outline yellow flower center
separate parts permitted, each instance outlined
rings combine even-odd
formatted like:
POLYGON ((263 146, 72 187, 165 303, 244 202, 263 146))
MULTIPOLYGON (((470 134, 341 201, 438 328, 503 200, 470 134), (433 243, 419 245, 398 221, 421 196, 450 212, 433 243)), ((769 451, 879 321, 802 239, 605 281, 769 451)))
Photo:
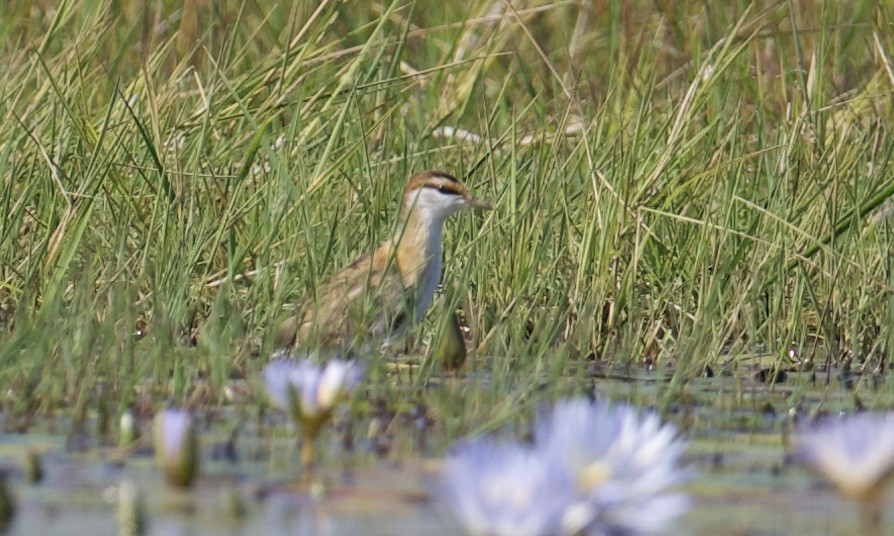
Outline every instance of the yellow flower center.
POLYGON ((577 479, 578 489, 582 491, 587 490, 591 490, 598 487, 610 478, 611 474, 611 470, 605 463, 597 461, 586 466, 580 473, 577 479))

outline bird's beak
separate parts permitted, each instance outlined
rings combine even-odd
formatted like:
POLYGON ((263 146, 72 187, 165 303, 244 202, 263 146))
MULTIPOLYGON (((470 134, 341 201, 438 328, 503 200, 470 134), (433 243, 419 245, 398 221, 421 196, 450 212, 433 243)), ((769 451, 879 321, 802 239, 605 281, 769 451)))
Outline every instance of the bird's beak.
POLYGON ((491 210, 492 206, 488 203, 474 197, 469 194, 466 194, 465 199, 466 203, 471 207, 475 209, 484 210, 491 210))

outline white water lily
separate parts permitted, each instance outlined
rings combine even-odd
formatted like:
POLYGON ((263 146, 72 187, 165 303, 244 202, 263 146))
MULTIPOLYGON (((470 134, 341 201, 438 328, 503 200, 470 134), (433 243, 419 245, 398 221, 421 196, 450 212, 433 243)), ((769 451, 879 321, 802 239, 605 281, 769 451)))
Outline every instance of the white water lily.
POLYGON ((156 414, 153 432, 154 438, 155 457, 167 480, 172 486, 184 488, 189 487, 198 473, 199 467, 199 451, 198 438, 192 417, 187 411, 176 409, 167 409, 156 414))
POLYGON ((626 405, 611 406, 582 399, 572 399, 558 403, 545 417, 536 420, 534 445, 499 444, 482 441, 462 446, 445 462, 440 500, 463 524, 470 533, 495 536, 507 534, 547 535, 634 535, 662 530, 691 506, 687 495, 667 491, 687 479, 687 472, 678 466, 685 447, 672 425, 662 424, 658 416, 650 413, 643 414, 626 405))
POLYGON ((442 502, 463 525, 470 534, 486 536, 534 536, 560 533, 564 514, 575 501, 573 485, 567 473, 540 452, 519 444, 502 444, 481 440, 462 445, 445 462, 443 470, 443 485, 440 496, 442 502))
POLYGON ((321 366, 307 359, 300 360, 276 360, 267 365, 263 374, 268 395, 272 402, 279 407, 289 412, 304 434, 302 439, 300 456, 302 465, 308 470, 312 468, 314 460, 315 441, 321 428, 329 419, 335 406, 356 389, 362 376, 362 368, 355 361, 331 360, 321 366))
POLYGON ((140 428, 139 423, 131 410, 127 409, 122 413, 119 422, 119 446, 126 448, 131 446, 138 438, 140 434, 140 428))
POLYGON ((263 372, 268 395, 274 404, 301 419, 314 420, 330 412, 341 399, 354 391, 362 375, 362 368, 355 361, 332 360, 321 366, 306 359, 296 361, 290 360, 280 360, 269 363, 263 372))
POLYGON ((352 361, 340 361, 336 360, 328 362, 320 376, 316 392, 316 398, 317 408, 332 408, 343 396, 351 393, 356 388, 362 375, 359 365, 352 361))
POLYGON ((867 500, 880 491, 886 480, 894 471, 894 413, 864 413, 840 419, 828 419, 802 434, 798 443, 798 449, 801 455, 836 487, 843 496, 854 499, 867 500))
POLYGON ((639 534, 663 530, 675 519, 690 508, 690 499, 684 493, 668 493, 668 489, 686 481, 688 473, 680 468, 680 459, 685 449, 685 443, 677 438, 676 428, 669 424, 662 424, 658 414, 640 411, 627 405, 610 406, 601 402, 592 403, 585 399, 572 399, 557 403, 548 417, 535 422, 535 441, 548 457, 555 459, 573 476, 580 498, 588 504, 593 517, 586 532, 590 534, 616 533, 639 534))

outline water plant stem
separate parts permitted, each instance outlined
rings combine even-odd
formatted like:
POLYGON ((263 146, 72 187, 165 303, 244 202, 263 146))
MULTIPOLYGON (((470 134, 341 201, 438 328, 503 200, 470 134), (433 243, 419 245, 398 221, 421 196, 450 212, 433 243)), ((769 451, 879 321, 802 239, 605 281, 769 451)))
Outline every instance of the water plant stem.
POLYGON ((883 493, 876 491, 859 501, 859 520, 860 534, 866 536, 880 536, 884 534, 883 525, 883 493))

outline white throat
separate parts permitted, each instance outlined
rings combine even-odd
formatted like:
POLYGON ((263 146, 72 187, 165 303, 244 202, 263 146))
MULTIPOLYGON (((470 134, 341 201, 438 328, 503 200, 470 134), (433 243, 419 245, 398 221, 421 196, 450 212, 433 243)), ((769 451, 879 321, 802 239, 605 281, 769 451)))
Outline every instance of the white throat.
POLYGON ((445 220, 451 215, 465 207, 465 202, 460 196, 441 193, 434 189, 430 188, 418 188, 416 191, 409 195, 405 201, 412 210, 415 211, 420 222, 424 221, 431 225, 437 226, 439 230, 445 220))

